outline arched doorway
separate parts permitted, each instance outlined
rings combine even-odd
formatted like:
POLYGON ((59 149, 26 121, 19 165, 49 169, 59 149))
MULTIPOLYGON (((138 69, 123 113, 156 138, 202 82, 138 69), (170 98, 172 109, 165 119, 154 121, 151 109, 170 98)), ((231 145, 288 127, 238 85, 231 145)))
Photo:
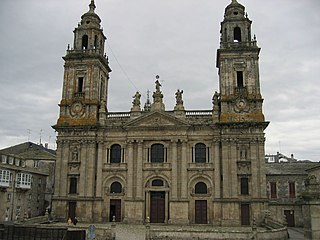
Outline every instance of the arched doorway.
POLYGON ((166 223, 168 222, 169 212, 169 205, 168 201, 169 197, 169 191, 167 183, 163 179, 159 178, 154 178, 147 183, 146 200, 146 218, 149 217, 150 223, 166 223))

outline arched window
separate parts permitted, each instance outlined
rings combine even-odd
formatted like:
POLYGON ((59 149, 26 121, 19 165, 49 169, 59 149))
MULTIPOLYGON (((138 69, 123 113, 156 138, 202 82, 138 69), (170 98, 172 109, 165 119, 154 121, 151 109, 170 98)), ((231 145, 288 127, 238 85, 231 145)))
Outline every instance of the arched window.
POLYGON ((88 49, 88 35, 83 35, 82 38, 82 49, 88 49))
POLYGON ((206 145, 202 143, 197 143, 195 146, 195 162, 198 163, 205 163, 206 161, 206 145))
POLYGON ((121 161, 121 146, 119 144, 115 144, 111 146, 110 151, 110 163, 120 163, 121 161))
POLYGON ((156 179, 152 181, 152 186, 164 186, 164 184, 162 180, 160 179, 156 179))
POLYGON ((241 42, 241 29, 239 27, 235 27, 234 30, 234 42, 241 42))
POLYGON ((118 182, 113 182, 111 185, 110 189, 110 193, 121 193, 122 191, 122 185, 118 182))
POLYGON ((160 144, 153 144, 151 147, 151 162, 156 163, 160 163, 164 162, 164 145, 160 144))
POLYGON ((195 186, 195 193, 198 194, 207 194, 207 187, 205 183, 203 182, 198 182, 195 186))

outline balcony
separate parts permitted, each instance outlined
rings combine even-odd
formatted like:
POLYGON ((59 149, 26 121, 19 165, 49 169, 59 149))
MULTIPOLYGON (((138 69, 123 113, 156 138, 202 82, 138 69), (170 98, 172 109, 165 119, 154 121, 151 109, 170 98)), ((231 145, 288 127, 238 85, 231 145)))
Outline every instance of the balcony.
POLYGON ((6 188, 10 187, 10 182, 4 181, 0 181, 0 188, 6 188))
POLYGON ((19 189, 23 190, 27 190, 31 189, 31 184, 25 183, 16 183, 16 188, 19 189))

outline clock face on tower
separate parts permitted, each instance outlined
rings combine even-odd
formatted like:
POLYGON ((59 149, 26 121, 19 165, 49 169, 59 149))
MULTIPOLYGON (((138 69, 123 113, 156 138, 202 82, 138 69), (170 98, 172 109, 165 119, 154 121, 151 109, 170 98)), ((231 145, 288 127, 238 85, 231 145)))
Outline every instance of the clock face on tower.
POLYGON ((80 102, 75 102, 71 105, 70 112, 71 116, 76 117, 81 117, 84 113, 84 105, 80 102))

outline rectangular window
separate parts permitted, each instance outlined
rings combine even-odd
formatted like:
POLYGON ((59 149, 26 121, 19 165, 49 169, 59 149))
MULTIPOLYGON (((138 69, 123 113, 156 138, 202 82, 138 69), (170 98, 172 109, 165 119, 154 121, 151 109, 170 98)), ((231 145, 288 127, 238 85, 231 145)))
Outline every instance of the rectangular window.
POLYGON ((289 182, 289 197, 291 198, 295 198, 296 197, 295 192, 295 182, 289 182))
POLYGON ((70 180, 69 193, 72 194, 76 194, 77 192, 77 178, 73 177, 71 177, 70 180))
POLYGON ((242 177, 241 180, 241 195, 248 195, 249 193, 249 185, 248 178, 246 177, 242 177))
POLYGON ((20 166, 20 159, 16 158, 15 160, 15 164, 16 166, 20 166))
POLYGON ((78 93, 82 93, 83 92, 83 88, 84 78, 83 77, 79 77, 78 80, 78 93))
POLYGON ((243 72, 241 71, 237 71, 237 87, 243 87, 244 86, 243 77, 243 72))
POLYGON ((13 165, 14 161, 14 157, 10 156, 8 158, 8 163, 12 165, 13 165))
POLYGON ((0 186, 5 187, 9 187, 10 185, 10 171, 8 170, 0 170, 0 186))
POLYGON ((16 187, 19 188, 30 189, 31 187, 31 183, 32 175, 27 173, 18 173, 16 176, 16 187))
POLYGON ((2 155, 1 157, 2 163, 6 164, 7 162, 7 156, 6 155, 2 155))
POLYGON ((270 197, 273 198, 277 198, 277 187, 276 182, 270 182, 270 197))

